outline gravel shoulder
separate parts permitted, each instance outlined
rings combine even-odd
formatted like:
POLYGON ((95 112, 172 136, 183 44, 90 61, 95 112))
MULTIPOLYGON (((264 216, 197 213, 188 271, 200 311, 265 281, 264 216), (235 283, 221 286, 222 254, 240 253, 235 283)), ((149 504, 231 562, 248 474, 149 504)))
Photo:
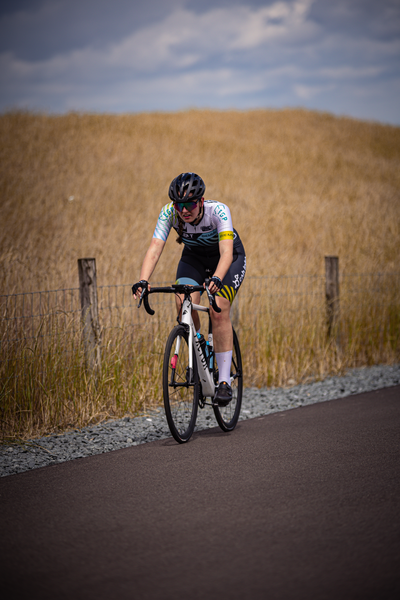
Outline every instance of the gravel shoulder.
MULTIPOLYGON (((132 418, 128 417, 57 435, 51 435, 17 444, 0 446, 0 477, 15 474, 49 465, 86 457, 161 439, 171 437, 162 408, 143 416, 132 418)), ((383 365, 349 370, 346 375, 339 377, 330 377, 322 381, 285 388, 245 388, 240 421, 272 413, 379 389, 400 385, 400 364, 391 366, 383 365)), ((206 406, 203 410, 199 410, 196 431, 217 426, 211 406, 206 406)))

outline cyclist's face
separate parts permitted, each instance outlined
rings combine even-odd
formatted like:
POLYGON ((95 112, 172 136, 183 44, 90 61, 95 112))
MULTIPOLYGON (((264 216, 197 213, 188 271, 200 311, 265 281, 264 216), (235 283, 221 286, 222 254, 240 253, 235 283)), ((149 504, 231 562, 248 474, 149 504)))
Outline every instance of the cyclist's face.
POLYGON ((182 219, 187 222, 191 222, 195 220, 199 215, 203 202, 203 198, 197 201, 185 203, 174 203, 175 208, 179 213, 182 219))

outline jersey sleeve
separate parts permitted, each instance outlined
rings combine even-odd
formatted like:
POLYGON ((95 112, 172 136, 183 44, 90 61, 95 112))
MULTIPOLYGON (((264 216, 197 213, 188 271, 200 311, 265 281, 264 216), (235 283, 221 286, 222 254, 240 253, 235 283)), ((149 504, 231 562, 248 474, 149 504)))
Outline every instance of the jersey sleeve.
POLYGON ((165 242, 167 239, 173 223, 174 217, 174 212, 173 203, 171 202, 163 207, 160 212, 157 222, 153 237, 161 240, 165 242))
POLYGON ((213 210, 213 215, 217 225, 218 237, 218 241, 229 240, 233 240, 234 236, 232 220, 230 210, 228 206, 222 203, 216 203, 216 204, 213 210))

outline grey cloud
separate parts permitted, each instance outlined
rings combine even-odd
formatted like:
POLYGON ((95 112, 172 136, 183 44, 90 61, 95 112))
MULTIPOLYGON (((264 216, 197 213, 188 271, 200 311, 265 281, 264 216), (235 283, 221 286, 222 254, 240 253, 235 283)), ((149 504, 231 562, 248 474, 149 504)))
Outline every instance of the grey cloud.
POLYGON ((400 123, 400 110, 391 96, 399 91, 400 73, 399 4, 393 0, 384 0, 377 5, 371 0, 283 0, 271 2, 257 1, 219 0, 150 0, 146 2, 91 0, 33 0, 27 4, 18 0, 18 11, 0 12, 0 109, 16 106, 63 111, 72 109, 106 111, 174 110, 191 106, 205 106, 212 108, 302 105, 306 107, 400 123), (12 41, 17 30, 21 40, 12 41))
POLYGON ((390 38, 398 38, 400 31, 400 5, 398 0, 385 0, 377 2, 376 0, 336 0, 332 2, 328 0, 320 0, 313 4, 310 13, 310 18, 323 25, 326 32, 340 32, 342 35, 358 37, 360 35, 375 38, 382 38, 386 40, 390 38))
POLYGON ((0 13, 0 52, 12 51, 17 58, 28 60, 42 60, 61 53, 90 46, 100 48, 122 38, 152 22, 163 19, 172 9, 182 4, 184 0, 146 0, 113 0, 42 0, 19 0, 14 7, 14 0, 7 2, 0 13))

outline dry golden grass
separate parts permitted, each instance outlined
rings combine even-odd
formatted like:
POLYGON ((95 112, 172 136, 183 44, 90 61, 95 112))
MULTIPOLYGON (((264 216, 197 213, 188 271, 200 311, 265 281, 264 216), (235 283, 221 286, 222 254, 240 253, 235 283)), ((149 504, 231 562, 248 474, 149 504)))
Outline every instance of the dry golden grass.
MULTIPOLYGON (((0 116, 0 194, 1 210, 0 247, 0 280, 3 294, 75 286, 77 282, 77 258, 96 256, 99 284, 128 283, 137 279, 144 253, 151 239, 159 210, 168 200, 167 191, 171 179, 182 171, 194 170, 204 178, 207 186, 206 197, 226 202, 231 208, 235 225, 243 240, 248 257, 248 275, 276 275, 294 273, 322 273, 324 254, 340 255, 341 271, 354 272, 388 271, 397 268, 400 245, 400 128, 369 123, 298 110, 235 112, 193 111, 173 114, 103 115, 78 115, 53 116, 13 113, 0 116)), ((172 235, 153 279, 173 280, 180 250, 172 235)))
MULTIPOLYGON (((239 296, 251 298, 257 285, 248 276, 323 275, 325 255, 339 255, 341 273, 389 273, 397 270, 400 245, 400 128, 298 110, 260 111, 189 111, 175 114, 103 115, 70 114, 58 116, 12 113, 0 116, 0 279, 2 294, 78 287, 77 258, 96 257, 99 286, 132 283, 138 279, 141 263, 152 236, 159 210, 168 200, 168 187, 172 178, 183 171, 197 171, 207 183, 206 198, 224 201, 231 207, 234 223, 244 243, 248 259, 247 276, 239 296)), ((144 321, 135 331, 134 352, 123 321, 105 331, 103 342, 103 371, 97 384, 86 375, 78 329, 56 330, 53 336, 41 341, 38 328, 33 339, 17 349, 7 342, 2 347, 0 392, 1 426, 3 437, 28 437, 143 410, 161 401, 160 372, 165 335, 169 325, 160 310, 159 321, 144 321)), ((280 385, 341 372, 348 366, 398 361, 400 348, 398 279, 384 286, 368 283, 368 293, 354 295, 350 288, 342 287, 341 347, 326 339, 323 291, 312 298, 295 293, 295 279, 287 293, 270 294, 270 279, 247 308, 240 300, 240 333, 246 385, 280 385)), ((173 281, 181 250, 172 232, 152 281, 173 281)))

